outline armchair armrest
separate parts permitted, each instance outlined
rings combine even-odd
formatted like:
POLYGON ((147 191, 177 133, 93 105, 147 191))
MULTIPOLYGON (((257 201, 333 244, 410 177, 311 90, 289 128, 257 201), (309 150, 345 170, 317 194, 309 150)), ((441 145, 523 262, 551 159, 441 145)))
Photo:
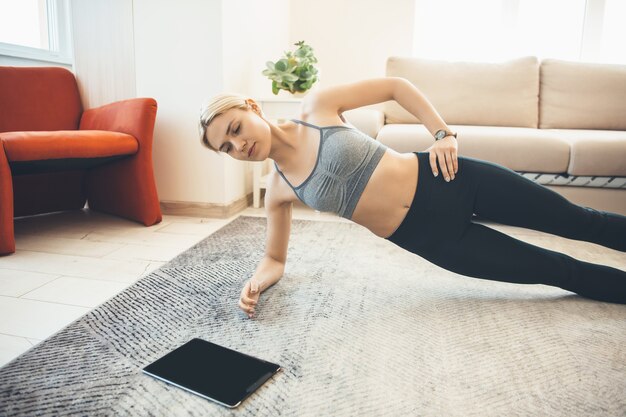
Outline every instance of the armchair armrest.
POLYGON ((90 109, 83 112, 80 122, 79 130, 100 130, 120 132, 132 135, 138 140, 139 144, 140 152, 147 150, 149 155, 151 155, 153 134, 157 109, 157 104, 155 100, 151 98, 134 98, 115 102, 99 107, 90 109))
POLYGON ((382 111, 374 109, 363 108, 359 108, 344 112, 343 115, 347 121, 359 130, 371 137, 376 139, 379 132, 385 123, 385 117, 382 111))
POLYGON ((137 98, 115 102, 83 112, 79 126, 79 130, 101 130, 125 133, 134 136, 140 145, 137 153, 127 158, 89 170, 87 178, 88 200, 89 208, 138 221, 148 226, 160 222, 162 218, 153 171, 152 151, 153 137, 157 108, 157 102, 151 98, 137 98))

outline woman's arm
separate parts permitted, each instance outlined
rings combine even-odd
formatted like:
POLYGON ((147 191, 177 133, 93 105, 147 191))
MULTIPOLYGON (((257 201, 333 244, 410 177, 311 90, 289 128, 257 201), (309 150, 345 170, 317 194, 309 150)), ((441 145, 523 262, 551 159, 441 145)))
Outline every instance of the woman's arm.
POLYGON ((254 315, 257 302, 261 293, 281 279, 284 272, 287 258, 288 243, 291 229, 292 209, 292 203, 287 196, 281 194, 280 180, 276 172, 272 171, 269 176, 264 200, 267 217, 267 238, 265 254, 251 278, 242 289, 239 306, 243 310, 251 317, 254 315))
MULTIPOLYGON (((315 108, 319 111, 323 109, 330 114, 339 113, 356 108, 379 103, 390 100, 394 100, 404 108, 419 119, 433 136, 439 130, 451 131, 433 106, 421 91, 405 78, 399 77, 385 77, 364 80, 353 83, 324 88, 316 92, 306 96, 303 104, 304 110, 315 108)), ((427 151, 429 152, 431 169, 434 175, 438 176, 437 160, 446 181, 453 180, 458 170, 458 146, 455 136, 448 136, 443 139, 435 142, 427 151)))
POLYGON ((413 115, 417 117, 433 136, 438 130, 442 129, 449 132, 451 131, 433 106, 423 93, 409 81, 403 78, 399 78, 400 85, 395 91, 394 100, 413 115))
MULTIPOLYGON (((433 136, 438 130, 442 129, 447 132, 451 132, 447 125, 429 101, 419 89, 406 79, 400 79, 401 86, 396 90, 394 97, 397 102, 408 111, 414 115, 420 120, 433 136)), ((443 139, 435 142, 432 146, 428 148, 430 165, 434 176, 438 175, 437 159, 444 178, 447 183, 448 182, 455 179, 455 174, 458 173, 458 144, 455 136, 449 135, 443 139)))
POLYGON ((399 77, 385 77, 361 80, 357 82, 329 87, 317 91, 305 97, 305 106, 310 106, 319 109, 328 109, 328 113, 341 113, 348 110, 392 100, 394 100, 421 121, 433 136, 439 129, 450 130, 444 121, 421 91, 405 78, 399 77))

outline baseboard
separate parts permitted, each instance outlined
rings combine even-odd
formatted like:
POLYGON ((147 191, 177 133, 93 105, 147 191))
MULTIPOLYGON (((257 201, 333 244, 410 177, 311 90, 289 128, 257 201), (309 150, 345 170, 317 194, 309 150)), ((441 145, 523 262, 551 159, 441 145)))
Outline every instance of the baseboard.
POLYGON ((252 193, 247 195, 227 205, 208 203, 187 202, 165 201, 160 202, 162 213, 166 215, 174 215, 194 217, 224 218, 228 218, 244 210, 248 207, 252 205, 253 197, 252 193))

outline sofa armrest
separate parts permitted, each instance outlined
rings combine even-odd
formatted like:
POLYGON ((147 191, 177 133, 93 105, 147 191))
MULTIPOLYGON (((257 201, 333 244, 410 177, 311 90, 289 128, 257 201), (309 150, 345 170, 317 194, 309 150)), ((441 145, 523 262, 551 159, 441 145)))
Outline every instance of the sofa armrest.
POLYGON ((153 134, 157 108, 157 104, 155 100, 151 98, 134 98, 115 102, 99 107, 90 109, 83 112, 80 122, 79 130, 101 130, 119 132, 129 134, 135 137, 139 143, 140 152, 147 150, 151 156, 153 134))
POLYGON ((348 123, 353 125, 354 127, 371 137, 376 139, 379 132, 385 124, 385 117, 383 112, 375 109, 361 108, 354 109, 344 112, 343 115, 348 123))

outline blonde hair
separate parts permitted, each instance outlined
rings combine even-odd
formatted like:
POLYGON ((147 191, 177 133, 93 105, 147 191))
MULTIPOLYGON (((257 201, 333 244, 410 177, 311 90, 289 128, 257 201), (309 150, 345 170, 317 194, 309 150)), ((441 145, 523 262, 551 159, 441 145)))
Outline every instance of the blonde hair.
POLYGON ((251 106, 245 101, 249 98, 239 93, 221 93, 214 96, 201 107, 199 129, 201 137, 201 144, 215 152, 220 152, 210 145, 206 133, 208 126, 216 117, 233 108, 246 109, 251 106))

